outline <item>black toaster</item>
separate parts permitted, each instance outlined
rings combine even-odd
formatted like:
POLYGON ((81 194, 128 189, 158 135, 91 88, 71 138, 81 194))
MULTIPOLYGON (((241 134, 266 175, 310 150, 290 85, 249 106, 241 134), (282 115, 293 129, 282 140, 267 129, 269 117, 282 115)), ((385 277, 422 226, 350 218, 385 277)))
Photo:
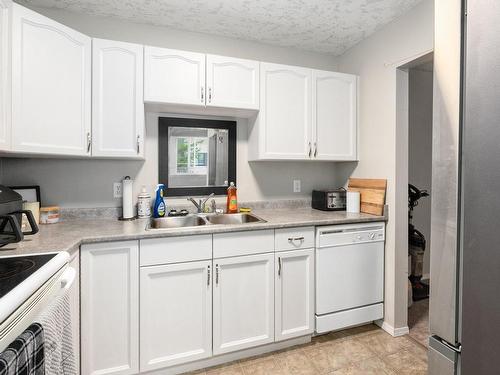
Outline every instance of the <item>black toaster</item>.
POLYGON ((346 210, 346 190, 342 188, 338 189, 324 190, 313 190, 312 195, 312 208, 325 211, 339 211, 346 210))

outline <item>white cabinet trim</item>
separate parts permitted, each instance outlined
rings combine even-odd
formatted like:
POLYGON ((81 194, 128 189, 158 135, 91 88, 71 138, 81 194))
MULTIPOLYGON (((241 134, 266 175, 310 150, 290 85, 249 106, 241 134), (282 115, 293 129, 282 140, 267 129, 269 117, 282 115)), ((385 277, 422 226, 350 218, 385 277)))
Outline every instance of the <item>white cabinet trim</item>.
POLYGON ((11 14, 12 2, 9 0, 0 0, 0 86, 0 150, 8 151, 11 147, 11 28, 10 24, 11 20, 11 14))

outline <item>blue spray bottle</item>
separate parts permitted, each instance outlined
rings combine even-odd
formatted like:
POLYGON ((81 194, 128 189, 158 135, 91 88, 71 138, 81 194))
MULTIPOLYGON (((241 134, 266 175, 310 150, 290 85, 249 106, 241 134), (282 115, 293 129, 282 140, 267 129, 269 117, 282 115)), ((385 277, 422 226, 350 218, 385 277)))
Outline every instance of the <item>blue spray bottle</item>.
POLYGON ((153 217, 157 218, 164 217, 166 213, 166 206, 163 198, 164 194, 165 185, 163 184, 158 184, 156 188, 156 195, 153 212, 153 217))

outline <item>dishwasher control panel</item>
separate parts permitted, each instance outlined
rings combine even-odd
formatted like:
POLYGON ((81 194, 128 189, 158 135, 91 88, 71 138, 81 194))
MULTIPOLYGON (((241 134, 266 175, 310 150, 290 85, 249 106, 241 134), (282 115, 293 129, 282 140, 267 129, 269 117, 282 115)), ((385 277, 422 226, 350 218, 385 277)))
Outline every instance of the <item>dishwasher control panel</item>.
POLYGON ((317 230, 317 247, 347 245, 347 244, 384 241, 385 239, 385 223, 371 223, 367 224, 354 224, 318 227, 317 230))

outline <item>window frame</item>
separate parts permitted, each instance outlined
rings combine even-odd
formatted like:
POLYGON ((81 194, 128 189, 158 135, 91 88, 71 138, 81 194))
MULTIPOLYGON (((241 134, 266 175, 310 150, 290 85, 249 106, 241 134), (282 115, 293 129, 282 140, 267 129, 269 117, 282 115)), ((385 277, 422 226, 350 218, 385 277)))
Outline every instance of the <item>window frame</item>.
POLYGON ((236 150, 237 130, 236 121, 186 118, 166 117, 159 117, 158 124, 158 181, 166 186, 165 193, 167 197, 196 196, 204 196, 213 193, 216 195, 227 195, 227 186, 215 186, 170 188, 168 179, 169 175, 169 142, 168 135, 170 127, 199 128, 218 129, 223 129, 228 130, 228 183, 233 181, 236 185, 236 170, 237 154, 236 150))

